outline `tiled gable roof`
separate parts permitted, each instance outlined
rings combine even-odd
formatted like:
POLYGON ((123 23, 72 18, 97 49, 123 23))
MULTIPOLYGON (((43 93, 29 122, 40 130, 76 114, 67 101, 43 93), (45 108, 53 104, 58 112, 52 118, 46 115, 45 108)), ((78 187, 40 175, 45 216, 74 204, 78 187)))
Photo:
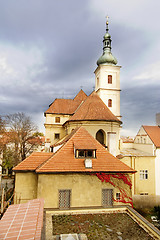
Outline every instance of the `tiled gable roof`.
POLYGON ((53 153, 37 152, 32 153, 29 157, 28 157, 20 163, 15 167, 12 169, 15 171, 22 171, 20 170, 27 171, 33 171, 43 163, 50 158, 53 154, 53 153))
POLYGON ((108 121, 121 122, 109 109, 104 103, 98 95, 94 92, 92 92, 92 94, 86 98, 86 99, 79 107, 76 111, 73 116, 72 115, 68 121, 76 121, 81 120, 79 121, 86 120, 103 120, 108 121))
POLYGON ((153 142, 155 146, 159 148, 160 146, 160 127, 158 126, 143 126, 145 125, 142 126, 150 138, 152 142, 153 142))
POLYGON ((72 115, 81 103, 83 101, 87 98, 87 95, 83 92, 85 91, 81 90, 80 91, 76 96, 74 99, 55 99, 53 103, 49 106, 48 110, 45 113, 45 114, 48 113, 61 114, 65 114, 72 115))
POLYGON ((99 171, 110 172, 135 172, 134 170, 123 163, 115 157, 108 152, 103 146, 88 133, 87 130, 82 127, 80 127, 70 139, 48 160, 41 166, 35 171, 38 173, 71 172, 95 172, 99 171), (75 158, 74 149, 74 148, 76 144, 80 145, 87 149, 93 145, 94 145, 94 149, 96 149, 96 158, 92 158, 92 168, 90 169, 86 169, 84 163, 85 159, 75 158))

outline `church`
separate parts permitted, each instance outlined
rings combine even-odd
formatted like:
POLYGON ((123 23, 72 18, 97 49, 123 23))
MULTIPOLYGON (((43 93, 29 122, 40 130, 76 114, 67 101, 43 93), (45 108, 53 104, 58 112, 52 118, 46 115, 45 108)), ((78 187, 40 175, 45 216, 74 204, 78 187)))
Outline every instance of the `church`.
POLYGON ((112 55, 111 48, 111 38, 108 27, 108 20, 106 23, 106 31, 103 41, 103 53, 97 62, 97 67, 95 71, 95 90, 88 97, 82 89, 73 99, 55 99, 45 112, 45 133, 46 139, 45 148, 45 152, 37 152, 33 153, 13 169, 15 173, 15 203, 22 203, 37 198, 43 198, 45 201, 45 208, 61 209, 95 207, 111 207, 119 205, 128 205, 133 206, 132 199, 132 176, 136 171, 132 168, 124 163, 116 157, 120 152, 120 131, 121 127, 120 102, 120 66, 118 66, 116 58, 112 55))
POLYGON ((103 39, 103 52, 102 56, 98 59, 97 63, 97 67, 95 71, 95 90, 88 96, 81 90, 75 97, 74 99, 55 99, 53 102, 45 112, 44 114, 46 119, 45 124, 45 135, 47 140, 46 147, 46 151, 53 151, 54 145, 55 144, 68 134, 69 134, 77 127, 82 126, 96 139, 112 154, 116 157, 119 153, 119 145, 121 124, 120 107, 120 69, 121 67, 117 65, 117 59, 112 55, 111 48, 111 37, 109 33, 108 24, 107 20, 106 27, 106 32, 103 39))

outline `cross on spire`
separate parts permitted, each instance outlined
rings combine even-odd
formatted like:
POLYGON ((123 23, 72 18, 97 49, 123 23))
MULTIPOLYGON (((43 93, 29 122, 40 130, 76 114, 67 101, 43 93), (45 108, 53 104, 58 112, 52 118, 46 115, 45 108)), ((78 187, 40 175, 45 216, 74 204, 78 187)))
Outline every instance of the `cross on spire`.
POLYGON ((107 20, 106 19, 106 24, 108 24, 109 16, 107 14, 106 18, 107 20))
POLYGON ((106 32, 108 32, 109 28, 108 29, 108 24, 109 16, 107 14, 106 19, 106 32))

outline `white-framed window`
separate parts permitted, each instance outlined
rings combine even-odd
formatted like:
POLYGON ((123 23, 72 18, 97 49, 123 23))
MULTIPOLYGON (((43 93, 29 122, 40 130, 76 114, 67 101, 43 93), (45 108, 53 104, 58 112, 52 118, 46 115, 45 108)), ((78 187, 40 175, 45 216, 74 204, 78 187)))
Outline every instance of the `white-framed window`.
POLYGON ((148 179, 148 170, 140 170, 140 180, 148 179))
POLYGON ((76 154, 75 157, 78 158, 96 158, 96 150, 76 150, 76 154))
POLYGON ((120 192, 117 192, 116 195, 116 200, 119 201, 120 199, 120 192))

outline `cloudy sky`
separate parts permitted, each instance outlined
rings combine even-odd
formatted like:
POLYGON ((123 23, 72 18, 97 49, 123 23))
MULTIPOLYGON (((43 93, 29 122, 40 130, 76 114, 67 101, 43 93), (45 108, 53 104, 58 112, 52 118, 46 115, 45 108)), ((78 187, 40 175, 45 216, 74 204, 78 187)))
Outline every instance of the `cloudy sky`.
POLYGON ((121 74, 121 112, 123 124, 122 135, 134 135, 142 124, 149 125, 155 125, 155 114, 160 111, 160 13, 159 15, 160 4, 160 0, 116 0, 112 1, 106 0, 33 0, 8 0, 6 1, 0 0, 0 111, 0 115, 18 112, 24 112, 32 117, 33 121, 37 122, 40 130, 44 131, 43 125, 44 121, 43 112, 47 109, 49 104, 56 98, 73 98, 81 88, 89 95, 92 91, 95 83, 94 74, 97 59, 102 55, 102 42, 105 31, 105 16, 109 14, 109 27, 112 38, 112 53, 118 60, 118 65, 122 65, 121 74))

